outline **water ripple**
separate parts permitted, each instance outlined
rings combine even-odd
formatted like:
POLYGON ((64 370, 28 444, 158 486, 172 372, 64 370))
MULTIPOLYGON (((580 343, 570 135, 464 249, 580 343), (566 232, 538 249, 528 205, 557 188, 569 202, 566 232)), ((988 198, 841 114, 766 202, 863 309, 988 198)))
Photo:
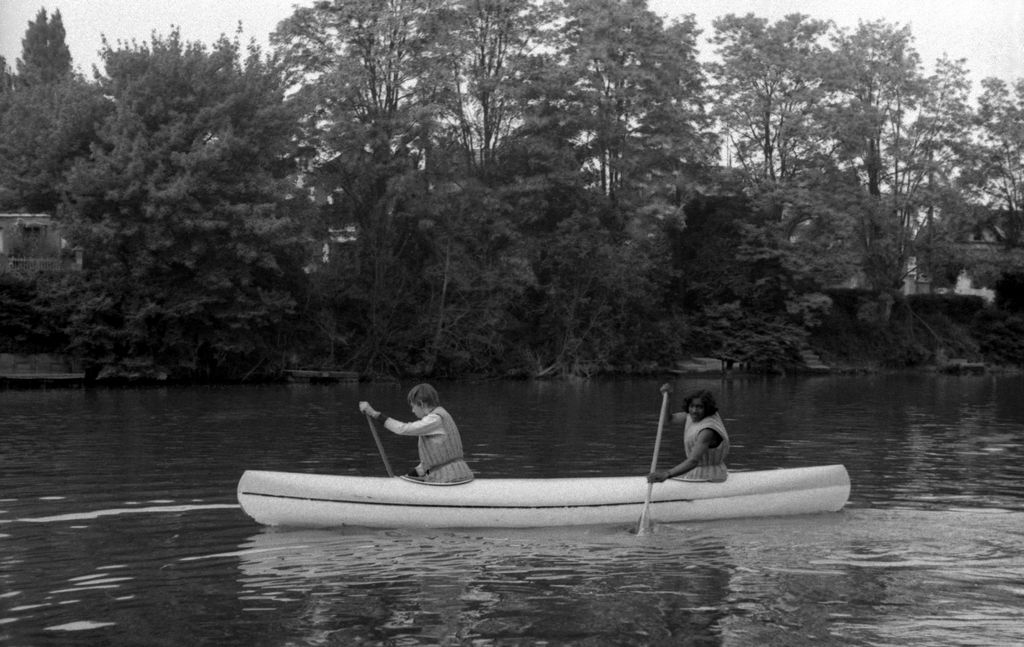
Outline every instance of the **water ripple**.
POLYGON ((241 509, 238 504, 184 504, 182 505, 168 505, 137 507, 117 508, 64 514, 40 517, 21 518, 16 521, 30 523, 49 523, 70 521, 91 520, 106 516, 130 514, 147 514, 152 513, 161 514, 223 509, 241 509))

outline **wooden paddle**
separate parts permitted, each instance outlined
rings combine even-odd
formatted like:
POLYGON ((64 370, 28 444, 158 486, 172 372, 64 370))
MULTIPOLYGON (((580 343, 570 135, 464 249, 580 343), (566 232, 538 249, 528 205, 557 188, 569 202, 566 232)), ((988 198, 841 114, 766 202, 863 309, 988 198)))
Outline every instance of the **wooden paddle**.
POLYGON ((381 441, 373 418, 368 413, 366 416, 371 432, 373 436, 389 477, 393 477, 395 476, 390 465, 381 441))
MULTIPOLYGON (((653 472, 657 469, 658 457, 668 406, 668 399, 670 388, 667 383, 660 388, 663 395, 655 444, 650 471, 653 472)), ((636 530, 636 535, 646 534, 651 531, 652 523, 649 512, 651 502, 653 487, 654 483, 649 483, 645 501, 640 518, 639 518, 636 530)))

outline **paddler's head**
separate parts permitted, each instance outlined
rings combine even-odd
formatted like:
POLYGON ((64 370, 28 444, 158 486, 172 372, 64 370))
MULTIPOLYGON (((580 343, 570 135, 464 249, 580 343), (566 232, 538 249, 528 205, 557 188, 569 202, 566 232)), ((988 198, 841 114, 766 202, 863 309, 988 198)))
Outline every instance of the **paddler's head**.
POLYGON ((437 392, 431 384, 422 383, 413 387, 409 392, 407 398, 413 412, 417 417, 421 418, 427 415, 434 409, 440 405, 439 397, 437 392))
POLYGON ((705 390, 700 390, 686 397, 684 401, 685 410, 694 422, 701 420, 706 417, 714 415, 718 410, 713 394, 709 391, 705 390))

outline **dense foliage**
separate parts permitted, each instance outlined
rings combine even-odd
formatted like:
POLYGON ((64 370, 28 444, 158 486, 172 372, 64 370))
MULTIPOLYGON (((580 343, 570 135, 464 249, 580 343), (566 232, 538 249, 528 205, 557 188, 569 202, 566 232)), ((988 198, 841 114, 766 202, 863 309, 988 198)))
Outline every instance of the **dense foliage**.
MULTIPOLYGON (((580 375, 663 366, 685 355, 706 354, 768 370, 796 364, 809 343, 829 352, 822 329, 846 326, 850 335, 918 339, 902 354, 880 346, 878 354, 906 364, 943 352, 988 352, 1015 363, 1019 350, 963 340, 900 295, 908 271, 928 272, 937 286, 951 285, 963 270, 991 287, 1023 273, 1019 187, 1024 186, 1023 80, 1014 87, 989 79, 973 109, 964 61, 941 60, 925 73, 908 27, 873 21, 848 31, 798 13, 773 23, 755 16, 724 15, 713 24, 714 63, 698 62, 699 33, 692 16, 667 24, 639 0, 406 0, 321 0, 295 10, 273 35, 270 55, 224 38, 211 45, 183 42, 176 31, 143 44, 103 44, 103 68, 90 82, 72 73, 59 12, 30 24, 15 72, 0 63, 0 210, 55 213, 71 246, 85 250, 84 272, 35 279, 29 291, 8 288, 0 321, 8 347, 50 328, 49 340, 105 374, 192 379, 245 379, 297 364, 349 368, 371 374, 462 375, 469 374, 580 375), (854 310, 836 304, 839 285, 860 286, 854 310)), ((969 326, 989 341, 1019 321, 981 314, 947 328, 969 326)))

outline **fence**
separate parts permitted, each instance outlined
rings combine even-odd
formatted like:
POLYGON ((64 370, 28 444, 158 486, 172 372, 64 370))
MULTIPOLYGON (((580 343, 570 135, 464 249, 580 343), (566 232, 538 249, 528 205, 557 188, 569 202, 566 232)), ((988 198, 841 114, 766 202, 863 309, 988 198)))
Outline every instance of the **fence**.
POLYGON ((74 259, 64 259, 56 257, 37 258, 11 257, 0 253, 0 275, 7 273, 24 276, 40 273, 51 273, 67 271, 76 271, 81 269, 81 255, 77 253, 74 259))

